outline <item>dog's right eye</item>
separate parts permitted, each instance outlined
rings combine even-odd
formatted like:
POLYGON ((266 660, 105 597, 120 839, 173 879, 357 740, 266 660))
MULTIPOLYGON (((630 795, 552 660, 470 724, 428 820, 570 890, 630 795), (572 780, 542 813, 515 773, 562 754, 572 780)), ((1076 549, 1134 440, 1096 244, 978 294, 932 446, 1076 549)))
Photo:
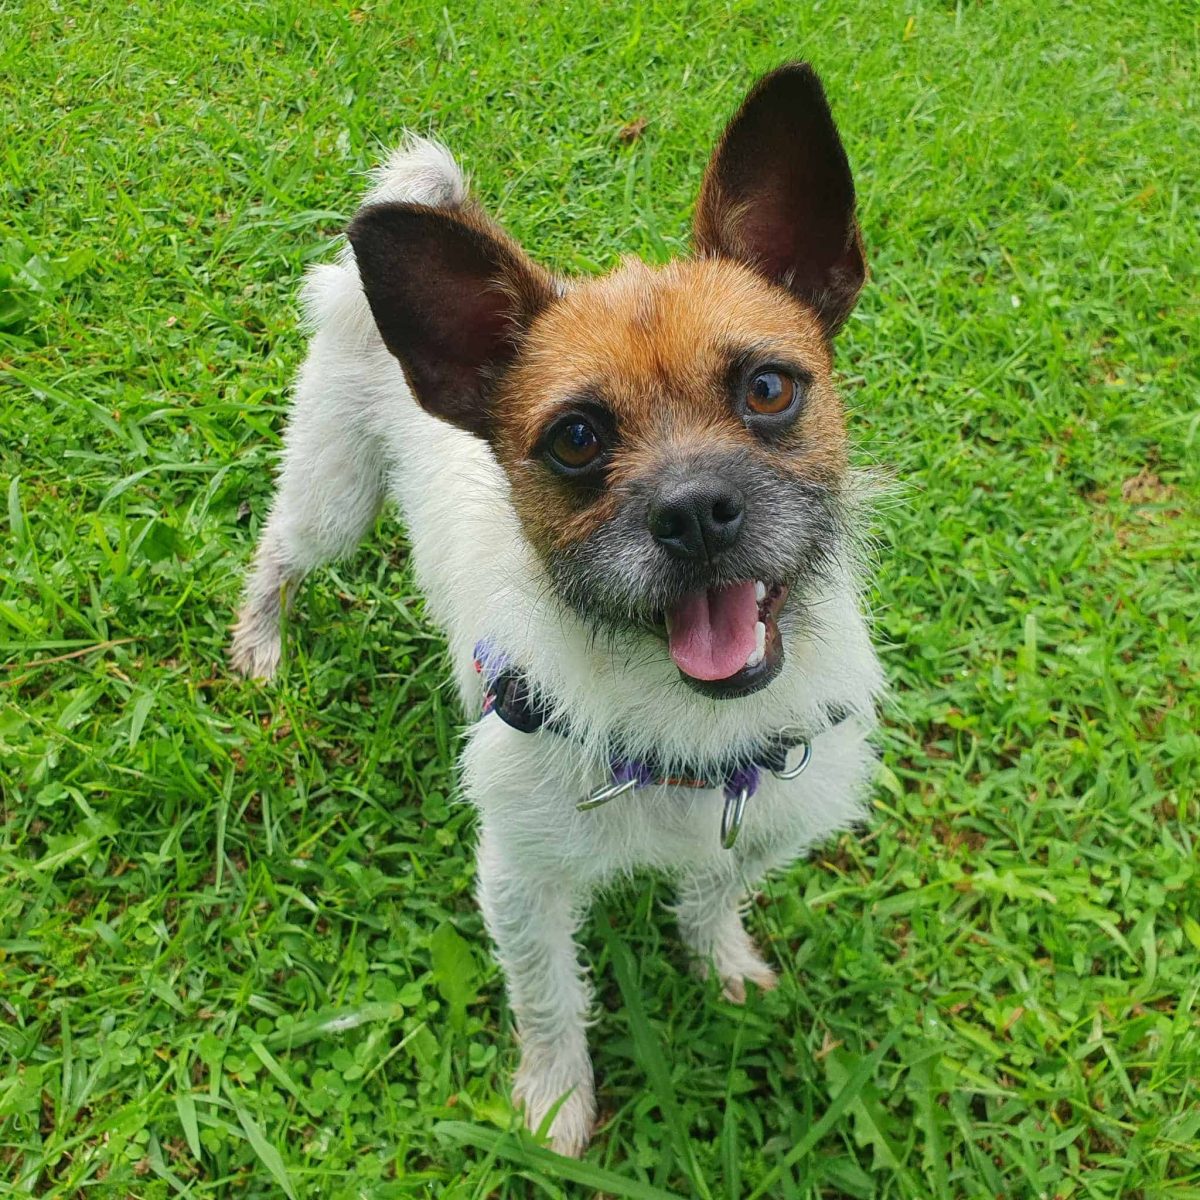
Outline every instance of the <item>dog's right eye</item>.
POLYGON ((550 466, 563 474, 572 475, 584 472, 598 463, 603 451, 603 445, 599 436, 589 422, 578 417, 572 417, 561 423, 553 429, 545 445, 545 453, 550 466))

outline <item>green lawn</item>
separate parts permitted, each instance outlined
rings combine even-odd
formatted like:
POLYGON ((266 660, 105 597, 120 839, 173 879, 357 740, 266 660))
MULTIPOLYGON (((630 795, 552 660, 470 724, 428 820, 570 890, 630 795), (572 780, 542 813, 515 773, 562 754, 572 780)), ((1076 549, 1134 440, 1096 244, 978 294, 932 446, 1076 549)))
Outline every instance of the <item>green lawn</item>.
POLYGON ((0 1194, 52 1196, 528 1197, 1200 1197, 1200 682, 1200 370, 1197 10, 1182 2, 780 0, 640 6, 483 2, 469 15, 427 0, 331 7, 255 0, 232 6, 162 2, 0 6, 0 522, 0 1194), (653 879, 605 900, 585 933, 600 998, 593 1032, 603 1123, 583 1164, 566 1164, 517 1131, 506 1088, 516 1055, 502 989, 472 898, 472 814, 455 801, 453 758, 462 720, 446 688, 442 646, 414 598, 401 528, 386 518, 359 555, 304 588, 282 680, 265 688, 231 678, 222 657, 241 572, 267 504, 289 380, 304 350, 295 301, 303 268, 328 256, 372 162, 406 125, 442 135, 472 173, 477 191, 534 253, 564 270, 598 272, 628 251, 659 261, 684 249, 690 207, 710 144, 755 74, 789 57, 810 57, 823 74, 855 168, 873 278, 838 350, 860 456, 895 478, 880 515, 873 609, 890 679, 874 825, 775 880, 751 918, 783 983, 738 1009, 690 975, 653 879))

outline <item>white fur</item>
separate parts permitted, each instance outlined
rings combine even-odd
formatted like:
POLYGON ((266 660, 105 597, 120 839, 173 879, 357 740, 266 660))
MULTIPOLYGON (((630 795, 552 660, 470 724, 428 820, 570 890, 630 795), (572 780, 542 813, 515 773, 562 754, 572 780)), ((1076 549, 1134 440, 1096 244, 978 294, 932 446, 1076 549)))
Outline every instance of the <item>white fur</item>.
MULTIPOLYGON (((741 838, 732 852, 718 846, 721 793, 654 786, 582 814, 574 804, 604 780, 606 740, 681 762, 712 759, 759 745, 764 735, 787 726, 813 727, 828 704, 870 715, 881 682, 849 563, 814 606, 820 628, 809 639, 791 636, 781 674, 768 688, 741 700, 717 702, 685 688, 661 643, 619 647, 594 637, 555 598, 509 504, 507 482, 486 444, 421 411, 375 329, 349 249, 336 264, 315 268, 304 297, 315 333, 297 385, 273 507, 260 542, 234 638, 232 662, 247 675, 271 676, 278 663, 280 606, 307 571, 352 549, 370 526, 386 494, 397 503, 408 526, 416 574, 431 613, 448 638, 458 688, 468 715, 478 713, 483 691, 473 665, 473 646, 484 637, 522 666, 536 687, 568 713, 584 744, 546 732, 522 735, 492 716, 473 723, 463 757, 463 791, 480 812, 479 899, 505 973, 523 1047, 515 1090, 533 1127, 562 1099, 551 1129, 553 1144, 564 1153, 582 1152, 596 1108, 584 1033, 592 998, 572 938, 594 890, 641 867, 663 870, 678 880, 678 927, 705 971, 711 963, 732 998, 744 998, 746 979, 770 987, 775 979, 743 929, 738 909, 747 886, 863 816, 862 801, 873 766, 867 715, 817 736, 809 770, 791 783, 767 777, 749 804, 741 838)), ((449 153, 437 143, 413 138, 378 171, 369 197, 455 206, 465 199, 465 182, 449 153)))

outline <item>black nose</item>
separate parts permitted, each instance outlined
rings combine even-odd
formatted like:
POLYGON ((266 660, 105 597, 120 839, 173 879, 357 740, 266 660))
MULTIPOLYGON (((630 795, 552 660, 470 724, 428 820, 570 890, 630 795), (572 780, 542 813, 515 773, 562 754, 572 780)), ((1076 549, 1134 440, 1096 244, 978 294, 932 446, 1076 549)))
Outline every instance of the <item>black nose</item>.
POLYGON ((678 558, 696 561, 715 559, 735 543, 743 521, 744 499, 739 489, 718 476, 710 475, 665 485, 649 505, 648 526, 652 535, 669 553, 678 558))

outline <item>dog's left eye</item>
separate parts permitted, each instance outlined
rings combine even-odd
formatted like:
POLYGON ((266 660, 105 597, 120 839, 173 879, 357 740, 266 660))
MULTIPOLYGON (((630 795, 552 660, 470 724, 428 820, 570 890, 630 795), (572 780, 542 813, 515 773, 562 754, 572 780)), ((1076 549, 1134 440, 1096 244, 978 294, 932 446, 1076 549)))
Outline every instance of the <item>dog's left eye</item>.
POLYGON ((763 371, 756 374, 751 378, 747 387, 746 404, 750 411, 763 415, 777 415, 786 411, 792 403, 795 392, 795 384, 791 377, 778 371, 763 371))
POLYGON ((586 469, 597 461, 603 449, 599 436, 589 423, 577 418, 560 425, 552 435, 547 445, 547 452, 552 464, 566 473, 575 473, 586 469))

